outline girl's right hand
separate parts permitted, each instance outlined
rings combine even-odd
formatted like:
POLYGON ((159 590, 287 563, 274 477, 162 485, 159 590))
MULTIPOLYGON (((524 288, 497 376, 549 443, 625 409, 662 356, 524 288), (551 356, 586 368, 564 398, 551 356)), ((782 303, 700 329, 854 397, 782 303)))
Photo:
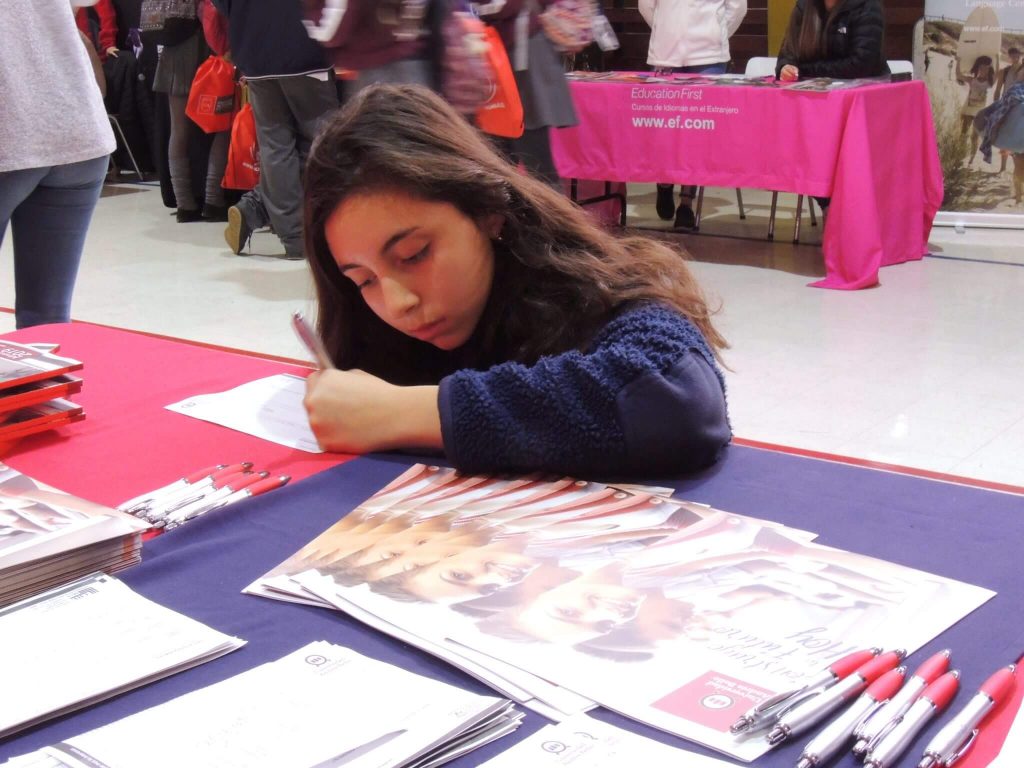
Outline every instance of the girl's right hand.
POLYGON ((788 82, 796 81, 799 77, 799 69, 794 65, 784 65, 780 72, 779 78, 781 81, 788 82))

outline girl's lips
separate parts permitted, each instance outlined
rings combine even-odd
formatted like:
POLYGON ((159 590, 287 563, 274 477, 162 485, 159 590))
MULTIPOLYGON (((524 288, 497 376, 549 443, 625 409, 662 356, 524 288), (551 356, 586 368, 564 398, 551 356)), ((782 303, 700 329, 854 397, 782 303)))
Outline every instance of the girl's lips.
POLYGON ((440 329, 443 322, 443 318, 442 320, 438 320, 422 325, 414 329, 410 330, 409 334, 423 340, 428 340, 437 334, 440 329))

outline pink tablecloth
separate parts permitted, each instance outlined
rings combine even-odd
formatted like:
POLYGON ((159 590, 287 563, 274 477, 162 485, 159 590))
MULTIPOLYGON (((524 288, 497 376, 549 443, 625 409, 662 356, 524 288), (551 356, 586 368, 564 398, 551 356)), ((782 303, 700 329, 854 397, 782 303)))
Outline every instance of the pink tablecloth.
POLYGON ((580 123, 577 127, 552 131, 552 149, 561 176, 570 178, 683 183, 788 191, 832 198, 823 243, 827 277, 811 285, 841 289, 859 289, 877 285, 879 267, 923 257, 932 221, 943 197, 942 178, 927 91, 921 81, 877 85, 827 92, 800 92, 767 87, 575 81, 570 84, 580 123))

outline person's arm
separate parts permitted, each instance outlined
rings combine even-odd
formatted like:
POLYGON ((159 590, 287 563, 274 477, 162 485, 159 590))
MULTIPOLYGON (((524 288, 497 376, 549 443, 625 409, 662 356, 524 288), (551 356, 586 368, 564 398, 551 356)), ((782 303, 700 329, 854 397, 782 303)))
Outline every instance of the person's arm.
POLYGON ((307 380, 307 393, 304 401, 312 430, 323 450, 352 453, 415 448, 440 450, 443 446, 438 405, 438 386, 397 386, 362 371, 329 369, 312 373, 307 380))
POLYGON ((884 33, 884 19, 880 3, 875 0, 869 0, 862 8, 861 13, 848 21, 848 33, 850 40, 849 55, 839 58, 822 59, 799 63, 800 77, 824 77, 836 79, 862 77, 868 74, 875 74, 875 66, 880 59, 884 33))
POLYGON ((95 6, 99 22, 99 38, 98 51, 101 59, 105 59, 109 55, 117 55, 118 50, 117 43, 118 32, 116 11, 111 0, 99 0, 95 6))
POLYGON ((725 0, 725 23, 727 30, 728 37, 732 37, 741 25, 747 12, 747 0, 725 0))
POLYGON ((303 0, 303 8, 305 18, 303 22, 310 37, 326 47, 335 48, 343 47, 351 37, 358 13, 352 7, 357 0, 303 0))
POLYGON ((787 28, 787 32, 782 44, 777 60, 776 69, 776 79, 782 79, 782 71, 786 66, 797 68, 797 53, 794 47, 794 37, 799 31, 802 25, 803 11, 802 3, 798 0, 791 13, 787 28))
POLYGON ((525 0, 499 0, 496 2, 473 3, 473 5, 482 19, 488 22, 516 17, 525 6, 525 0))
POLYGON ((532 366, 509 362, 484 371, 461 371, 442 380, 439 395, 440 417, 445 453, 457 468, 467 472, 507 470, 560 472, 579 476, 677 474, 711 464, 730 437, 723 388, 716 370, 698 350, 704 343, 696 329, 678 314, 663 307, 649 306, 628 311, 611 321, 588 352, 572 351, 542 359, 532 366))
POLYGON ((1006 67, 1000 71, 997 77, 996 85, 993 97, 993 102, 998 101, 1002 93, 1004 86, 1006 74, 1007 74, 1010 68, 1006 67))

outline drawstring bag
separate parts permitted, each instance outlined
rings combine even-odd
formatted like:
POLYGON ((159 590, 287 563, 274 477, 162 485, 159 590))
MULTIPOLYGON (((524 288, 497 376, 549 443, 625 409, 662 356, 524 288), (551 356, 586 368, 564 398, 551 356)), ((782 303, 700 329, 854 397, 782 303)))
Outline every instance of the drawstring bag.
POLYGON ((192 83, 186 107, 186 115, 206 133, 214 133, 231 130, 235 109, 235 96, 234 67, 221 56, 210 56, 198 69, 192 83))
POLYGON ((560 52, 573 54, 578 52, 594 41, 594 24, 598 11, 597 3, 593 0, 556 0, 538 15, 544 33, 560 52))
POLYGON ((244 103, 235 116, 232 126, 227 163, 222 185, 225 189, 250 190, 257 186, 260 176, 259 155, 255 121, 252 109, 243 90, 242 100, 244 103))
POLYGON ((441 34, 442 51, 440 72, 441 90, 447 101, 461 113, 468 116, 474 115, 491 97, 496 77, 488 55, 488 46, 485 25, 471 12, 457 9, 448 11, 442 25, 441 34))
POLYGON ((500 35, 493 27, 488 26, 483 29, 487 46, 487 54, 494 77, 492 92, 490 97, 478 111, 476 117, 477 124, 482 131, 492 135, 508 138, 518 138, 524 133, 524 111, 510 62, 500 35))
POLYGON ((184 42, 199 28, 200 24, 197 12, 197 0, 145 0, 141 3, 139 27, 144 44, 171 46, 184 42))

